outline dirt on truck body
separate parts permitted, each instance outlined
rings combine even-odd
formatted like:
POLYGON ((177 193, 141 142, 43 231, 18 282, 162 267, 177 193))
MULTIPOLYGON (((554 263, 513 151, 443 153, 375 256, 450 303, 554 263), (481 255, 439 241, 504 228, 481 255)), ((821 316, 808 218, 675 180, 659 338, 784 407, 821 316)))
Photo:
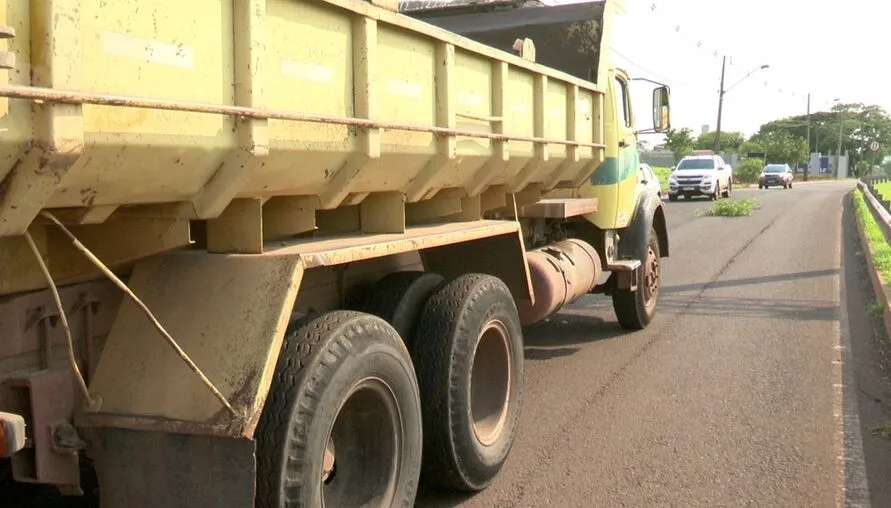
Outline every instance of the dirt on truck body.
MULTIPOLYGON (((661 259, 670 253, 662 202, 637 183, 637 134, 626 74, 607 59, 611 17, 624 9, 621 0, 604 0, 554 7, 503 1, 475 5, 402 3, 337 0, 133 1, 51 0, 12 3, 0 12, 0 113, 0 487, 0 499, 54 493, 100 500, 102 507, 395 506, 412 505, 422 476, 446 488, 474 492, 491 485, 510 453, 523 399, 523 326, 545 319, 588 292, 611 296, 619 323, 629 331, 646 327, 656 313, 661 259)), ((653 87, 653 133, 669 128, 669 89, 653 87)))

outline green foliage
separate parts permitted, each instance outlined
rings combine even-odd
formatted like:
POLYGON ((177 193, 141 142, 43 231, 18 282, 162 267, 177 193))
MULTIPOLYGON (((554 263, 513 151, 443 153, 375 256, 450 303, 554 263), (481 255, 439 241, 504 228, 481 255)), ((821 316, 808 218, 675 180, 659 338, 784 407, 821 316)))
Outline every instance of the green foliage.
POLYGON ((891 281, 891 248, 875 218, 869 209, 862 192, 858 187, 854 193, 854 204, 857 216, 872 251, 873 261, 876 268, 886 282, 891 281))
POLYGON ((795 167, 798 162, 807 162, 807 143, 805 139, 801 138, 782 130, 777 131, 763 132, 753 136, 752 141, 759 143, 763 148, 765 154, 767 163, 789 164, 791 167, 795 167))
POLYGON ((752 198, 743 198, 741 199, 729 199, 716 201, 710 208, 705 210, 702 214, 706 216, 737 217, 747 216, 751 215, 754 209, 755 200, 752 198))
POLYGON ((891 182, 884 182, 875 185, 875 190, 881 195, 882 199, 891 201, 891 182))
POLYGON ((870 170, 870 163, 866 160, 858 160, 854 166, 854 175, 858 177, 865 176, 869 174, 870 170))
POLYGON ((765 164, 763 160, 759 158, 743 159, 734 169, 733 177, 735 182, 744 183, 756 183, 761 172, 765 164))
MULTIPOLYGON (((745 140, 744 135, 740 132, 721 132, 721 151, 737 151, 745 140)), ((695 141, 695 149, 700 150, 710 150, 714 149, 716 137, 716 131, 700 134, 695 141)))
POLYGON ((674 153, 676 163, 686 156, 691 155, 695 145, 691 130, 688 128, 670 129, 666 134, 666 141, 665 146, 674 153))
MULTIPOLYGON (((879 160, 891 154, 891 117, 881 106, 852 103, 835 105, 830 111, 812 113, 810 118, 811 150, 825 154, 837 153, 840 133, 842 138, 842 151, 848 153, 851 157, 850 167, 854 167, 857 161, 866 159, 872 161, 879 160), (867 147, 873 141, 879 141, 881 148, 877 154, 870 152, 867 147)), ((758 135, 776 132, 785 132, 801 138, 807 138, 807 117, 802 115, 771 121, 761 126, 758 135)))
POLYGON ((756 141, 751 140, 747 140, 740 145, 739 149, 739 153, 743 155, 750 153, 764 153, 764 148, 762 144, 756 141))
POLYGON ((669 189, 668 184, 668 179, 671 173, 671 169, 666 167, 652 167, 653 170, 660 182, 660 186, 663 192, 667 193, 669 189))

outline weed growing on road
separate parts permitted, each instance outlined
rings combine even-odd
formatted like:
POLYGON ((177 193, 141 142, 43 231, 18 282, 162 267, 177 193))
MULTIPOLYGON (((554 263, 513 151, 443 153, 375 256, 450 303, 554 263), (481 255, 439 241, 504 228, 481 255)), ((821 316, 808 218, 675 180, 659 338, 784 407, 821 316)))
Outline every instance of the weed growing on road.
POLYGON ((858 188, 854 193, 853 199, 857 215, 872 249, 874 258, 874 263, 885 282, 891 282, 891 248, 884 236, 883 232, 868 207, 863 196, 862 190, 858 188))
POLYGON ((891 438, 891 420, 887 420, 883 422, 873 426, 869 429, 875 434, 887 438, 891 438))
POLYGON ((754 198, 744 198, 740 199, 729 199, 716 201, 710 208, 700 211, 701 215, 710 216, 733 217, 738 217, 751 215, 757 202, 754 198))

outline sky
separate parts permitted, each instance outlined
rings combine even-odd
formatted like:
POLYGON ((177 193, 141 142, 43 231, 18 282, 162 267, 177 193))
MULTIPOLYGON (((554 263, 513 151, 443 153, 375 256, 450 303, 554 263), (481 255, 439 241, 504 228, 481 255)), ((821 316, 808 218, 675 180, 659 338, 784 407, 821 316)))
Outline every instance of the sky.
MULTIPOLYGON (((836 97, 843 102, 860 102, 879 105, 891 112, 886 55, 891 47, 891 0, 812 1, 807 0, 627 0, 627 12, 613 20, 611 64, 623 68, 634 77, 644 77, 668 84, 671 88, 672 126, 676 128, 689 127, 697 136, 705 123, 713 132, 716 126, 722 57, 727 54, 722 130, 754 134, 762 124, 774 119, 807 113, 807 94, 811 93, 811 111, 828 110, 836 97), (771 66, 742 80, 748 72, 763 65, 771 66)), ((651 127, 650 110, 652 85, 636 83, 632 91, 639 128, 651 127)), ((649 142, 659 142, 661 137, 644 136, 649 142)), ((573 0, 553 0, 546 3, 568 3, 573 0)))

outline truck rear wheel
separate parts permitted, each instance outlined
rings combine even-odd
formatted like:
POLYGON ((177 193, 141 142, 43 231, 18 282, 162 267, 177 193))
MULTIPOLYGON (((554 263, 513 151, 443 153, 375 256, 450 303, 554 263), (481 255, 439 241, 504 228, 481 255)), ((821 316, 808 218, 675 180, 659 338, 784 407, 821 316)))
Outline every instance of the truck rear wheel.
POLYGON ((421 464, 422 436, 421 410, 415 374, 407 351, 394 329, 380 318, 353 311, 336 311, 293 322, 287 332, 268 397, 255 434, 257 442, 257 507, 310 506, 411 506, 414 501, 421 464))
POLYGON ((485 489, 499 473, 513 444, 519 417, 523 387, 523 343, 520 319, 511 293, 502 281, 489 275, 467 274, 455 278, 437 290, 427 302, 418 325, 417 338, 412 351, 421 391, 424 427, 424 456, 423 475, 442 486, 472 492, 485 489))
POLYGON ((654 316, 661 283, 660 253, 657 232, 651 227, 645 252, 641 260, 642 264, 637 273, 637 291, 617 290, 612 295, 614 311, 621 326, 626 329, 645 329, 654 316))
POLYGON ((417 271, 402 271, 389 274, 376 282, 368 293, 363 311, 380 317, 392 325, 402 338, 406 345, 410 345, 415 331, 417 322, 425 303, 434 290, 444 282, 444 278, 440 275, 433 273, 417 271))

